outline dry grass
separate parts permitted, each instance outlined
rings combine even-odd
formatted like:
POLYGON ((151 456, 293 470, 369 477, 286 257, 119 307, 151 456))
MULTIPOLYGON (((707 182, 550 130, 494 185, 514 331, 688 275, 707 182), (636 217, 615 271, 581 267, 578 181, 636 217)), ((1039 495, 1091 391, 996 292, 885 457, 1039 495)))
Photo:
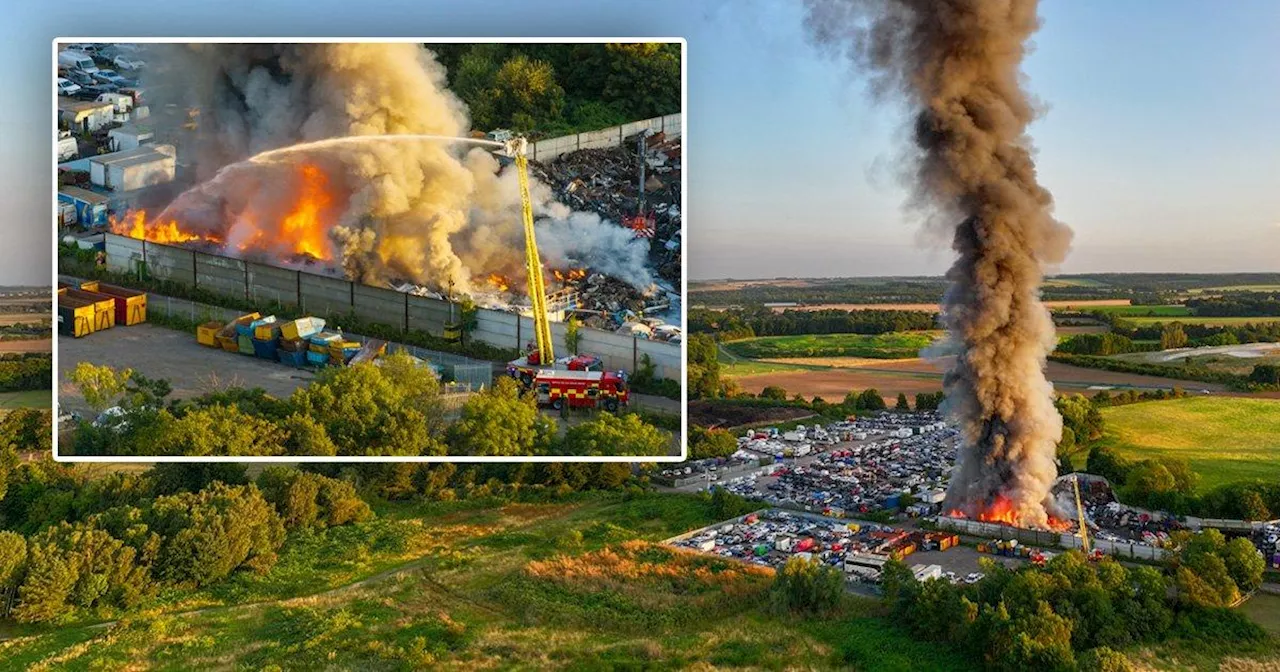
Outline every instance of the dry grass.
POLYGON ((544 561, 533 561, 527 564, 525 570, 531 577, 568 583, 584 583, 597 586, 617 582, 640 583, 655 582, 680 584, 685 588, 716 588, 730 594, 755 591, 761 580, 772 577, 774 572, 771 568, 734 562, 722 562, 691 550, 666 547, 640 540, 632 540, 613 547, 578 556, 559 555, 544 561))

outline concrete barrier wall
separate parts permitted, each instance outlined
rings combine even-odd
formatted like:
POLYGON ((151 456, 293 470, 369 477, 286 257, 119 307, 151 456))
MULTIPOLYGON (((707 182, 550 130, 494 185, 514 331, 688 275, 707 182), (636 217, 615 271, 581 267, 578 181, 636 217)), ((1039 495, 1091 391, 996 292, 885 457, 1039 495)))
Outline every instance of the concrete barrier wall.
MULTIPOLYGON (((147 242, 107 233, 104 240, 108 267, 119 272, 135 272, 142 263, 152 276, 228 297, 251 300, 266 307, 273 304, 298 306, 302 311, 329 318, 353 314, 362 320, 404 330, 417 330, 441 337, 451 316, 448 301, 405 294, 394 290, 363 285, 342 279, 193 251, 188 249, 147 242)), ((604 360, 607 369, 633 372, 646 354, 651 359, 657 378, 683 379, 681 346, 583 327, 579 352, 596 354, 604 360)), ((521 351, 534 339, 533 318, 502 311, 478 309, 476 327, 469 337, 496 347, 521 351)), ((565 324, 551 323, 555 351, 562 356, 570 354, 564 340, 565 324)))
MULTIPOLYGON (((1082 548, 1083 540, 1073 534, 1014 528, 1008 526, 965 519, 940 516, 937 522, 940 528, 996 539, 1016 539, 1021 543, 1037 546, 1054 545, 1067 549, 1082 548)), ((1167 551, 1145 544, 1096 540, 1091 537, 1091 545, 1107 554, 1122 558, 1130 558, 1152 560, 1163 560, 1167 551)))
POLYGON ((249 275, 250 299, 256 302, 269 302, 285 305, 296 305, 296 299, 299 289, 299 274, 292 270, 258 263, 249 262, 245 264, 249 275))
POLYGON ((551 161, 564 154, 584 149, 597 149, 617 147, 623 144, 627 138, 645 130, 664 133, 668 138, 682 138, 682 114, 678 113, 629 123, 600 130, 541 140, 530 145, 530 157, 535 160, 544 162, 551 161))
POLYGON ((1194 530, 1200 530, 1206 528, 1212 528, 1229 532, 1253 534, 1261 531, 1268 526, 1280 525, 1280 520, 1264 521, 1249 521, 1229 519, 1217 519, 1192 517, 1188 516, 1185 520, 1188 527, 1194 530))

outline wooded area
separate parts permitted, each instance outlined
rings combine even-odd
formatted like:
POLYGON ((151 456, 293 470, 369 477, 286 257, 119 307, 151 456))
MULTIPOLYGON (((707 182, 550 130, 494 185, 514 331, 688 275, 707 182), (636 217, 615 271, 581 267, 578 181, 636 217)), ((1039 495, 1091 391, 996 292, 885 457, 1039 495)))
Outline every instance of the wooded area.
POLYGON ((564 44, 483 44, 427 44, 446 68, 449 88, 469 106, 473 128, 487 131, 504 128, 535 137, 551 137, 604 128, 681 111, 681 53, 679 44, 655 43, 564 44))

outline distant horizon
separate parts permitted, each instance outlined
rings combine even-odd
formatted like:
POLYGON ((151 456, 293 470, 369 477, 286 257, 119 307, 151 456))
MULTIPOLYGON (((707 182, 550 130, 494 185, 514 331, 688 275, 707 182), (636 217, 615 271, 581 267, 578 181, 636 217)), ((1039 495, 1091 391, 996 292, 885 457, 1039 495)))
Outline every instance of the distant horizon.
MULTIPOLYGON (((689 277, 689 283, 752 281, 789 280, 900 279, 945 279, 945 274, 908 274, 892 275, 878 274, 872 275, 815 276, 780 275, 752 277, 739 276, 698 278, 689 277)), ((1236 270, 1231 271, 1101 271, 1081 273, 1064 273, 1046 274, 1045 279, 1112 275, 1140 276, 1145 275, 1199 275, 1203 276, 1226 275, 1280 275, 1280 270, 1236 270)))

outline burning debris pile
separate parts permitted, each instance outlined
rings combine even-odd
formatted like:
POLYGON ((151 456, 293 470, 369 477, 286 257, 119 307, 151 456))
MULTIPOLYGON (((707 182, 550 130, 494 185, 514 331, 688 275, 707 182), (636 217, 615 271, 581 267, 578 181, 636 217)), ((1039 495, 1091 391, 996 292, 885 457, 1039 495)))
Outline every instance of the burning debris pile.
POLYGON ((985 2, 978 0, 808 0, 808 24, 817 42, 853 60, 870 78, 874 93, 898 97, 912 109, 914 146, 906 158, 912 169, 913 204, 926 209, 929 229, 950 238, 959 257, 947 274, 951 285, 943 300, 943 318, 950 334, 945 353, 958 355, 944 379, 946 408, 960 425, 963 438, 957 469, 947 494, 946 508, 954 514, 1029 527, 1060 527, 1050 490, 1056 475, 1054 450, 1063 430, 1044 371, 1046 355, 1055 346, 1053 323, 1038 294, 1045 267, 1062 262, 1072 240, 1069 228, 1052 218, 1052 196, 1039 184, 1026 131, 1037 110, 1021 87, 1020 65, 1030 36, 1038 27, 1036 0, 985 2))
MULTIPOLYGON (((156 55, 181 82, 155 82, 160 95, 182 96, 173 103, 201 109, 201 122, 195 138, 180 150, 193 164, 199 181, 160 212, 131 212, 111 223, 114 232, 155 241, 200 247, 212 252, 342 276, 371 285, 410 288, 419 293, 452 292, 512 302, 523 296, 526 284, 520 195, 515 171, 491 151, 462 138, 469 129, 466 106, 445 87, 445 73, 432 54, 416 44, 349 43, 341 44, 221 44, 169 45, 156 55)), ((648 244, 627 228, 561 203, 551 187, 535 179, 531 185, 541 256, 548 269, 562 269, 564 286, 584 281, 588 269, 645 291, 653 284, 648 244)))
POLYGON ((582 150, 564 155, 547 164, 534 164, 531 168, 541 181, 551 186, 558 200, 575 210, 591 211, 608 221, 622 223, 636 238, 650 238, 652 242, 649 254, 651 266, 656 269, 658 278, 673 287, 681 287, 681 142, 660 132, 643 138, 645 167, 644 217, 641 217, 639 135, 628 138, 619 148, 582 150))

